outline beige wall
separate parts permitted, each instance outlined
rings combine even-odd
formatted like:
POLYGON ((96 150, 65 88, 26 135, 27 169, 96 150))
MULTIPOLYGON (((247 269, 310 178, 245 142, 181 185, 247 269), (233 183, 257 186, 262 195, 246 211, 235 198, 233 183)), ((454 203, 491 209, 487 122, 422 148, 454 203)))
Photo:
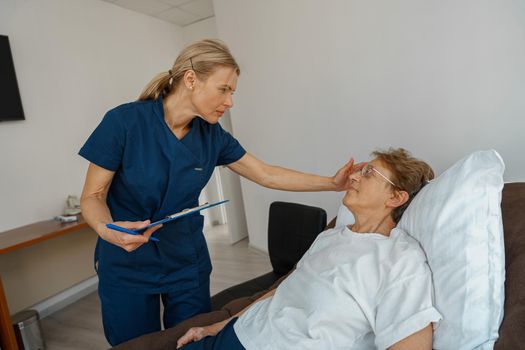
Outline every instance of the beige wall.
POLYGON ((0 255, 0 271, 11 314, 40 302, 66 289, 95 275, 93 264, 93 253, 97 235, 89 228, 54 238, 20 250, 0 255))

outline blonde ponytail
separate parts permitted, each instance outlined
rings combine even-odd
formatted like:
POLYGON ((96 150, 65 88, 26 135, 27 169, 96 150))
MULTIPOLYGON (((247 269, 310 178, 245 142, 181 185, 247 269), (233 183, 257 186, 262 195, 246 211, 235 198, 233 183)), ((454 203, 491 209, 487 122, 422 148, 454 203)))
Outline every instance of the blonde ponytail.
POLYGON ((206 40, 197 41, 183 49, 177 58, 172 68, 167 72, 160 73, 150 81, 139 96, 139 100, 145 100, 156 99, 162 94, 167 94, 177 87, 182 80, 186 71, 192 69, 196 74, 198 79, 205 81, 214 70, 219 66, 233 67, 238 75, 240 75, 240 69, 228 48, 223 42, 213 39, 204 39, 206 40))
POLYGON ((163 72, 165 73, 160 73, 153 78, 144 89, 139 97, 139 101, 151 99, 156 100, 164 91, 165 93, 168 87, 169 89, 171 77, 169 72, 163 72))

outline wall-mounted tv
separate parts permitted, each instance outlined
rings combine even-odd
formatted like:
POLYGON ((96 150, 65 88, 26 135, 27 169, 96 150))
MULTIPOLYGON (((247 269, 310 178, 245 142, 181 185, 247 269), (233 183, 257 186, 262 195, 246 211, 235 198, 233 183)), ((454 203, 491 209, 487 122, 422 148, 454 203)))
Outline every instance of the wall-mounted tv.
POLYGON ((17 81, 8 37, 0 34, 0 121, 21 120, 25 119, 17 81))

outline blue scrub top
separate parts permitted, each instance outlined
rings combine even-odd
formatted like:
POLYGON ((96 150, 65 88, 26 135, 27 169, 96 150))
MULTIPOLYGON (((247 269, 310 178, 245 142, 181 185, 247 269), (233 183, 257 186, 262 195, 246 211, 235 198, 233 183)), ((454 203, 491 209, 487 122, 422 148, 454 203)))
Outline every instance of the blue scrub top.
MULTIPOLYGON (((210 124, 199 117, 193 118, 189 133, 179 141, 165 122, 162 98, 156 100, 138 101, 122 105, 109 111, 78 153, 89 161, 115 173, 107 197, 107 204, 114 221, 139 221, 148 219, 156 221, 176 212, 198 205, 199 194, 211 176, 215 166, 230 164, 240 159, 246 152, 240 144, 218 124, 210 124)), ((100 282, 106 285, 143 293, 165 293, 199 286, 199 274, 211 273, 211 264, 203 232, 203 216, 195 214, 167 223, 153 234, 161 241, 144 244, 132 253, 98 238, 95 256, 100 282)))

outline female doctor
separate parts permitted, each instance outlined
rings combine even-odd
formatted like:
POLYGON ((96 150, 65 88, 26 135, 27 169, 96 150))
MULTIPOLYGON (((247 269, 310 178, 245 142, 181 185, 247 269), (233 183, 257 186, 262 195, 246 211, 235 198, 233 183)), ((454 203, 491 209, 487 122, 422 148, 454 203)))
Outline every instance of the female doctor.
POLYGON ((95 252, 95 264, 99 279, 99 291, 104 329, 107 340, 113 346, 144 334, 160 330, 160 299, 164 305, 163 322, 165 329, 197 314, 210 311, 209 277, 211 272, 211 263, 203 233, 203 216, 196 214, 145 230, 143 235, 132 235, 108 229, 105 224, 112 223, 131 229, 139 229, 170 214, 198 205, 199 195, 217 165, 226 165, 237 174, 268 188, 293 191, 340 191, 347 188, 350 173, 355 170, 352 159, 332 177, 316 176, 266 164, 245 151, 238 141, 222 128, 218 122, 225 111, 233 106, 232 96, 235 91, 240 70, 229 50, 223 43, 213 40, 202 40, 183 49, 170 70, 155 77, 146 87, 137 101, 118 106, 108 112, 78 153, 90 162, 81 198, 81 205, 84 219, 99 235, 95 252), (149 240, 153 232, 159 241, 149 240))

